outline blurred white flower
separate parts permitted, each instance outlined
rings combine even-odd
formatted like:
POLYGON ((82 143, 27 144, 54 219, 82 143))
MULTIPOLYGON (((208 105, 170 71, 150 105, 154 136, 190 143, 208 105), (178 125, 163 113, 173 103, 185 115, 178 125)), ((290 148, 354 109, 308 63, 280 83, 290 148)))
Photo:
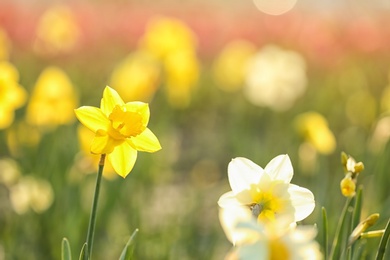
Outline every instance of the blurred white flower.
POLYGON ((293 168, 290 159, 288 155, 279 155, 270 161, 264 169, 254 163, 248 159, 244 158, 235 158, 229 163, 228 170, 228 176, 230 185, 232 190, 222 195, 218 202, 219 206, 223 208, 236 207, 240 207, 245 211, 250 213, 261 222, 270 222, 286 218, 291 219, 291 223, 285 223, 288 225, 294 222, 302 220, 312 213, 315 207, 314 196, 312 192, 307 189, 290 183, 293 176, 293 168))
MULTIPOLYGON (((317 232, 315 226, 303 226, 291 227, 288 229, 281 228, 285 226, 275 222, 268 225, 264 225, 255 221, 250 215, 245 215, 245 211, 233 207, 225 209, 220 209, 220 218, 221 224, 228 238, 236 247, 228 255, 226 259, 230 260, 235 259, 247 260, 288 259, 298 260, 305 259, 310 260, 323 259, 318 244, 315 240, 317 232)), ((284 222, 289 222, 288 219, 283 219, 284 222)))
POLYGON ((306 74, 306 64, 304 59, 298 52, 284 50, 274 46, 266 46, 251 58, 248 64, 248 68, 246 78, 246 84, 244 92, 248 100, 255 105, 269 107, 274 110, 281 111, 289 109, 300 96, 302 96, 306 88, 307 79, 306 74))
POLYGON ((31 176, 22 177, 19 182, 10 188, 10 198, 12 206, 16 213, 23 214, 27 212, 30 208, 37 213, 41 213, 48 209, 51 205, 53 201, 54 197, 54 193, 50 183, 45 180, 35 178, 31 176))

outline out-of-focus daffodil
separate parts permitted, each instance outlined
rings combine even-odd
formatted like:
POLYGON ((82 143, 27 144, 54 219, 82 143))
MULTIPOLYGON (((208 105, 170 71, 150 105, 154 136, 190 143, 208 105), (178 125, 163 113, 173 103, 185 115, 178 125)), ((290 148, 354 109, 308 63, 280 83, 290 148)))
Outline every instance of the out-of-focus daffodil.
MULTIPOLYGON (((232 260, 284 259, 291 259, 298 260, 302 259, 311 260, 322 259, 322 255, 319 249, 319 246, 315 239, 318 230, 313 226, 300 226, 284 229, 278 222, 264 225, 255 221, 250 215, 245 215, 241 208, 233 208, 220 209, 219 215, 221 224, 228 238, 235 246, 225 259, 232 260)), ((289 221, 281 220, 288 223, 289 221)))
POLYGON ((4 129, 8 127, 13 123, 14 119, 14 111, 24 105, 26 101, 27 97, 27 93, 23 87, 18 84, 19 76, 17 69, 13 65, 5 61, 0 63, 0 129, 4 129))
POLYGON ((190 97, 199 77, 200 64, 196 56, 196 37, 189 27, 179 20, 174 18, 160 17, 156 17, 149 22, 145 33, 140 42, 140 49, 150 53, 156 57, 160 61, 163 68, 167 95, 169 103, 174 107, 181 108, 187 107, 190 102, 190 97))
POLYGON ((291 218, 293 222, 299 221, 311 214, 315 207, 314 196, 310 190, 289 183, 293 176, 293 170, 290 159, 288 155, 279 155, 270 161, 264 169, 246 158, 235 158, 229 163, 228 170, 228 175, 229 181, 232 191, 226 193, 221 196, 218 202, 219 206, 223 208, 235 207, 240 206, 250 213, 260 222, 268 223, 283 218, 291 218))
POLYGON ((79 108, 75 110, 76 115, 80 122, 95 133, 95 137, 91 145, 90 151, 95 154, 106 154, 114 169, 120 176, 125 177, 130 173, 135 163, 137 156, 137 151, 155 152, 161 149, 160 143, 157 138, 147 126, 149 121, 150 113, 148 104, 141 102, 131 102, 125 103, 116 91, 107 86, 104 90, 100 108, 85 106, 79 108))
POLYGON ((249 58, 255 53, 256 49, 255 45, 249 41, 241 40, 237 40, 229 43, 225 46, 219 54, 215 61, 213 65, 213 75, 218 87, 223 90, 228 92, 232 92, 238 90, 243 86, 249 58))
POLYGON ((188 106, 190 102, 191 94, 198 80, 199 76, 199 62, 194 52, 190 50, 183 50, 181 51, 177 51, 168 56, 165 60, 166 84, 166 88, 170 104, 175 107, 183 108, 188 106))
MULTIPOLYGON (((78 137, 82 154, 82 160, 79 160, 79 168, 82 168, 82 172, 96 172, 96 165, 98 165, 100 158, 99 156, 90 152, 91 144, 95 135, 91 130, 82 125, 78 126, 78 137)), ((106 162, 104 167, 103 176, 108 179, 114 179, 117 175, 110 162, 106 162)))
POLYGON ((71 11, 68 7, 64 6, 56 6, 51 8, 44 12, 38 23, 36 31, 36 38, 35 47, 38 52, 46 54, 55 54, 68 52, 73 49, 76 45, 78 41, 80 34, 80 30, 77 24, 77 22, 71 11))
POLYGON ((301 135, 305 137, 308 142, 321 154, 330 154, 335 150, 336 146, 336 140, 332 132, 329 128, 327 120, 320 114, 316 112, 308 112, 300 115, 295 119, 295 125, 297 130, 301 135))
POLYGON ((147 26, 146 31, 140 42, 141 49, 145 49, 153 54, 158 58, 162 60, 167 56, 176 51, 181 50, 194 50, 196 47, 196 38, 195 36, 188 26, 178 19, 165 17, 155 17, 149 22, 147 26))
POLYGON ((54 127, 58 125, 63 125, 72 123, 74 119, 74 115, 73 110, 78 106, 77 96, 70 80, 64 71, 56 67, 48 67, 42 72, 37 81, 29 104, 27 108, 27 121, 33 125, 45 127, 54 127))
POLYGON ((10 49, 11 47, 10 41, 5 31, 0 28, 0 61, 8 60, 9 56, 10 49))
POLYGON ((110 85, 126 100, 131 100, 150 101, 158 87, 161 75, 161 69, 158 61, 151 55, 147 52, 138 51, 129 55, 128 57, 115 68, 111 76, 110 85))
POLYGON ((265 106, 278 111, 283 111, 289 109, 300 96, 302 96, 306 88, 307 77, 306 76, 306 64, 304 59, 298 52, 284 50, 274 46, 266 46, 251 58, 249 62, 246 77, 246 84, 244 88, 244 92, 248 100, 255 105, 261 106, 265 106))

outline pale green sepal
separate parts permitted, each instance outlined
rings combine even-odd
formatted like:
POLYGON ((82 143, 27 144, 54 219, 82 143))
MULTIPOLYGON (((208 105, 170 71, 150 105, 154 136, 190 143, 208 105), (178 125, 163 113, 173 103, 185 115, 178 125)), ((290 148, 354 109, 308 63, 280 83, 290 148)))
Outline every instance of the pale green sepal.
POLYGON ((138 228, 136 229, 135 229, 133 233, 129 239, 120 256, 119 260, 129 260, 133 259, 133 255, 135 240, 135 238, 139 230, 138 228))
POLYGON ((72 259, 71 254, 71 250, 70 245, 68 239, 64 237, 62 241, 61 259, 64 260, 70 260, 72 259))
POLYGON ((84 243, 83 247, 82 248, 80 253, 79 260, 89 260, 89 258, 86 253, 87 247, 87 243, 84 243))

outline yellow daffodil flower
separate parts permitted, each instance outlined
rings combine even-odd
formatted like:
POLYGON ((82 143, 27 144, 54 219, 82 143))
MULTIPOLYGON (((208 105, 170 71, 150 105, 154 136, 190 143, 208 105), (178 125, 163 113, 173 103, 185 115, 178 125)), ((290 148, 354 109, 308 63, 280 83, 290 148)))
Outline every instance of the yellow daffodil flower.
POLYGON ((236 40, 227 44, 222 50, 214 62, 213 67, 213 76, 219 88, 227 92, 233 92, 239 89, 243 86, 248 62, 251 56, 255 54, 256 48, 254 44, 248 41, 244 40, 236 40))
POLYGON ((306 140, 309 143, 321 154, 331 154, 335 150, 336 146, 336 139, 333 133, 329 128, 328 123, 325 117, 320 114, 316 112, 311 111, 302 114, 296 117, 295 121, 295 125, 297 130, 306 140))
MULTIPOLYGON (((249 213, 238 208, 230 207, 231 208, 220 209, 219 216, 222 227, 228 239, 232 242, 235 247, 228 255, 225 259, 233 260, 234 259, 244 260, 265 259, 298 259, 313 260, 322 259, 322 255, 320 251, 319 245, 315 240, 317 233, 315 226, 292 226, 287 229, 283 229, 284 225, 279 222, 271 223, 267 225, 255 221, 249 213)), ((291 222, 286 219, 283 219, 282 222, 291 222)))
POLYGON ((4 129, 8 127, 13 123, 14 119, 14 111, 24 105, 26 101, 27 97, 27 93, 24 88, 19 85, 18 82, 19 75, 17 69, 11 64, 7 62, 0 62, 0 129, 4 129))
POLYGON ((120 95, 126 100, 150 101, 157 90, 160 82, 161 74, 161 70, 160 65, 154 56, 147 52, 143 51, 138 51, 129 55, 119 64, 115 68, 111 76, 110 85, 117 90, 120 95))
POLYGON ((64 71, 57 67, 52 66, 45 69, 39 77, 35 85, 27 110, 27 120, 31 125, 43 127, 53 128, 59 125, 65 125, 73 122, 75 118, 73 111, 77 106, 78 102, 77 97, 72 82, 64 71))
POLYGON ((68 52, 72 50, 76 45, 80 35, 80 30, 76 20, 72 12, 68 7, 64 6, 56 6, 51 8, 44 12, 38 23, 36 32, 37 36, 35 44, 35 48, 38 52, 46 54, 55 54, 68 52))
POLYGON ((313 193, 305 188, 290 184, 293 174, 293 170, 290 159, 288 155, 279 155, 270 161, 264 169, 254 163, 248 159, 244 158, 236 158, 231 161, 228 167, 228 175, 229 181, 232 191, 226 193, 221 196, 218 202, 219 206, 223 208, 235 207, 239 206, 250 212, 260 222, 272 222, 282 218, 290 217, 295 222, 304 219, 314 210, 315 205, 313 193))
POLYGON ((100 108, 87 106, 81 107, 75 110, 76 115, 80 122, 96 134, 90 148, 92 153, 97 154, 106 154, 116 173, 124 178, 130 173, 135 163, 137 156, 137 151, 155 152, 161 149, 160 143, 157 138, 147 126, 150 114, 148 103, 138 102, 131 102, 125 103, 115 90, 107 86, 104 90, 100 108))

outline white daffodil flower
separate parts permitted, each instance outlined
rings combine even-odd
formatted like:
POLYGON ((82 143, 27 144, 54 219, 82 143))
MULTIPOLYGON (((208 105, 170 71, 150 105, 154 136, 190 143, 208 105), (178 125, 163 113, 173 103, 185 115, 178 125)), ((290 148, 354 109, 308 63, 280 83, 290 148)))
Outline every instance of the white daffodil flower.
MULTIPOLYGON (((315 260, 323 258, 318 244, 315 240, 317 233, 315 226, 302 226, 292 227, 285 229, 276 222, 265 225, 254 220, 250 215, 243 213, 248 211, 242 211, 235 207, 231 207, 226 209, 220 208, 220 218, 221 224, 228 238, 235 246, 233 250, 226 256, 225 260, 266 260, 270 259, 297 260, 315 260)), ((281 221, 289 221, 288 218, 281 221)))
POLYGON ((239 207, 243 210, 249 211, 260 222, 271 222, 283 218, 292 219, 292 223, 302 220, 311 214, 315 207, 314 196, 312 192, 307 189, 290 183, 293 176, 293 168, 290 159, 288 155, 279 155, 270 161, 264 169, 246 158, 235 158, 229 163, 228 170, 228 178, 232 190, 222 195, 218 202, 219 206, 223 208, 235 207, 239 207))

